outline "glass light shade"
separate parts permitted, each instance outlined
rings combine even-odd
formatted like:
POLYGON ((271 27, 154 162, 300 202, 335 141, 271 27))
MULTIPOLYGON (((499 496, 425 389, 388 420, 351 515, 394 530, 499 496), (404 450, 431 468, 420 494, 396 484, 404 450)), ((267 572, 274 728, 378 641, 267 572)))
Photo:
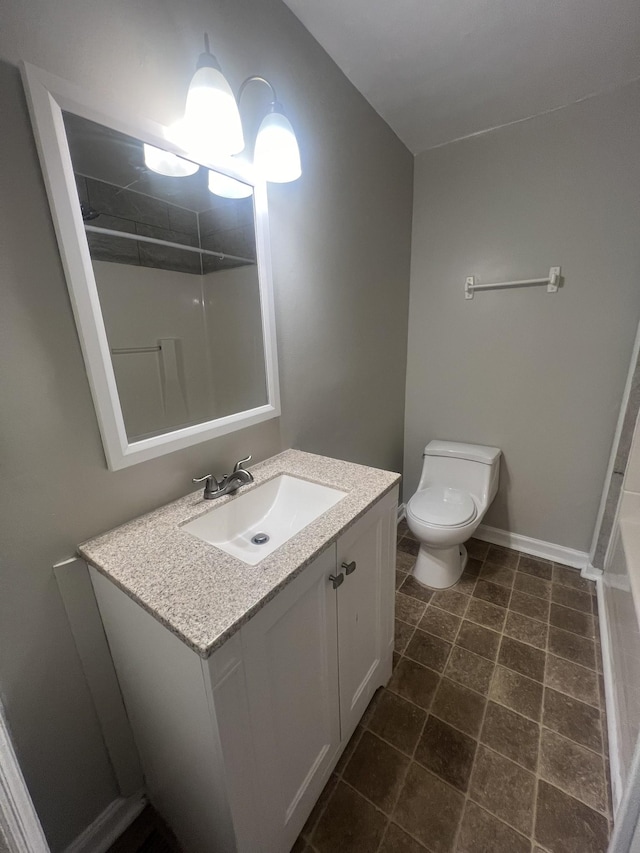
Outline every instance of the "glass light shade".
POLYGON ((169 152, 145 143, 144 146, 144 158, 145 164, 150 170, 163 175, 171 177, 182 177, 191 175, 196 173, 199 168, 198 164, 193 163, 169 152))
POLYGON ((244 140, 240 116, 237 104, 228 82, 219 70, 209 66, 198 68, 192 79, 187 94, 184 118, 184 128, 188 143, 187 148, 204 156, 231 155, 238 153, 244 149, 244 140))
POLYGON ((280 112, 270 112, 264 118, 258 131, 254 154, 254 164, 257 172, 265 181, 281 183, 290 182, 298 179, 301 175, 301 166, 299 149, 295 134, 289 120, 280 112))
POLYGON ((209 170, 208 183, 208 187, 209 191, 219 196, 235 199, 246 198, 252 195, 253 187, 224 174, 209 170))

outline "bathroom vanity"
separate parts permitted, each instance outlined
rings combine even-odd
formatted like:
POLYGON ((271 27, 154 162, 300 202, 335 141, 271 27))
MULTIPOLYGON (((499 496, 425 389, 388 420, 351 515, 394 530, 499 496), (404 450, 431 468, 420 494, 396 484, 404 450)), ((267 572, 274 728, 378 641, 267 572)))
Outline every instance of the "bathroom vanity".
POLYGON ((91 565, 91 576, 152 803, 167 820, 187 853, 285 853, 292 847, 336 763, 376 689, 388 681, 392 669, 396 523, 399 475, 291 450, 254 467, 255 482, 235 495, 205 502, 199 491, 85 544, 79 550, 91 565), (341 493, 334 505, 254 565, 184 529, 210 513, 244 513, 241 502, 281 475, 341 493))

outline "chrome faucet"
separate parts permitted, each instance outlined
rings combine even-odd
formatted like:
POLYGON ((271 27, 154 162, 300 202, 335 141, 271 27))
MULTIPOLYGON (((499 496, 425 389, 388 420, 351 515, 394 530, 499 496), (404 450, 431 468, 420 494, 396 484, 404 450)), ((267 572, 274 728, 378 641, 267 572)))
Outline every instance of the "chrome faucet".
POLYGON ((235 463, 232 473, 225 475, 219 482, 215 476, 210 474, 197 478, 193 478, 192 483, 205 483, 203 498, 206 500, 211 500, 225 495, 234 493, 243 485, 251 483, 254 481, 253 475, 241 466, 251 461, 252 455, 249 456, 235 463))

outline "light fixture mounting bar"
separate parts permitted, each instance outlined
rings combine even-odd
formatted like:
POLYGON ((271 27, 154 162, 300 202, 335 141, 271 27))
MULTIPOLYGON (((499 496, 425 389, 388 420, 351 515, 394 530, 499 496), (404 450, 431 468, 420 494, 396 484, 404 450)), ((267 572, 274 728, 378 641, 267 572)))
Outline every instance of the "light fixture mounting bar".
POLYGON ((212 67, 221 72, 221 69, 217 59, 210 49, 210 45, 208 33, 204 33, 204 44, 205 48, 204 52, 200 54, 196 63, 196 68, 197 70, 204 67, 212 67))
POLYGON ((275 88, 265 77, 254 75, 245 79, 239 88, 237 100, 239 103, 242 96, 248 85, 253 82, 260 82, 268 86, 271 91, 272 97, 272 104, 277 103, 277 97, 275 88))

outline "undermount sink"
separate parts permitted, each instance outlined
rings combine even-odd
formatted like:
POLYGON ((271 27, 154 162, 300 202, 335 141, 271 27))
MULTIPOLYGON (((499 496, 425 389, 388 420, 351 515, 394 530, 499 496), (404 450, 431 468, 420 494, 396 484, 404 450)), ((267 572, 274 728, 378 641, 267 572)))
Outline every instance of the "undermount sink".
POLYGON ((209 512, 182 526, 183 530, 219 548, 250 565, 255 565, 336 504, 347 494, 343 491, 287 475, 280 475, 247 492, 238 494, 234 499, 218 507, 213 507, 209 512))

